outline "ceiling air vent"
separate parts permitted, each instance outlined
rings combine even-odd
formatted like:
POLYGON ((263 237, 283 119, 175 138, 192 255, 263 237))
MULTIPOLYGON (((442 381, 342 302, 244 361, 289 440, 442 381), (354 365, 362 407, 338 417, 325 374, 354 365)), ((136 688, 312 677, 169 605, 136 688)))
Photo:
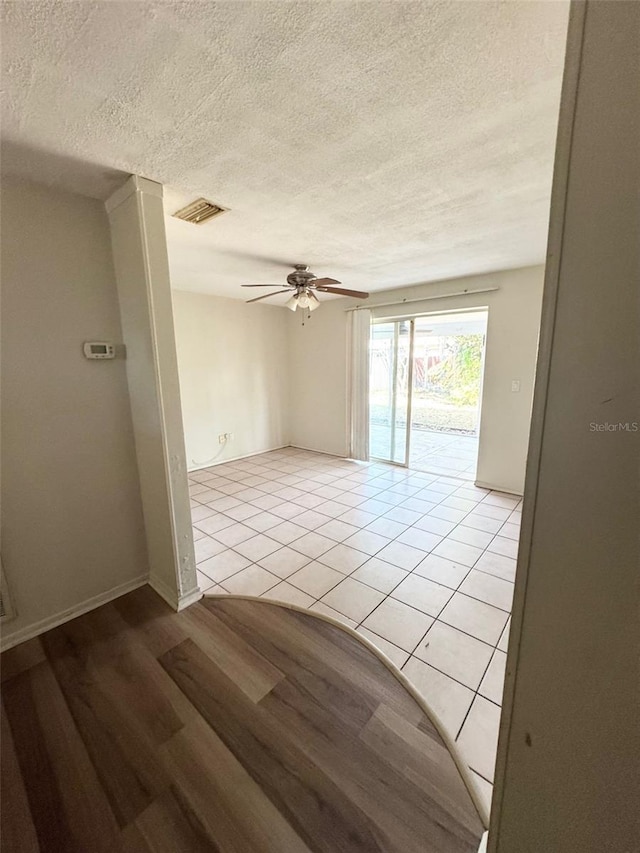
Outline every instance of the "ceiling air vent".
POLYGON ((189 222, 196 224, 201 224, 214 217, 224 213, 226 209, 204 199, 200 198, 179 210, 173 214, 174 217, 189 222))

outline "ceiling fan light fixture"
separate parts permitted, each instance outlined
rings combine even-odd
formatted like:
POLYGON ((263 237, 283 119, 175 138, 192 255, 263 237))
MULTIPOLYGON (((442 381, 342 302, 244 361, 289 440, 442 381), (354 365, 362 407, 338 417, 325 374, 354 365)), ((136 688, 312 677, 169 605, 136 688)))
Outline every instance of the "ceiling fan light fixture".
MULTIPOLYGON (((270 293, 247 300, 248 304, 286 293, 291 293, 290 298, 283 304, 290 310, 295 313, 298 307, 303 311, 303 326, 304 324, 305 312, 312 312, 321 305, 321 301, 317 298, 316 292, 320 292, 335 295, 362 298, 367 298, 369 294, 365 292, 352 290, 334 286, 342 283, 334 278, 319 278, 303 264, 294 264, 294 271, 287 276, 286 283, 286 289, 270 293)), ((244 284, 243 287, 277 287, 277 285, 259 284, 244 284)))

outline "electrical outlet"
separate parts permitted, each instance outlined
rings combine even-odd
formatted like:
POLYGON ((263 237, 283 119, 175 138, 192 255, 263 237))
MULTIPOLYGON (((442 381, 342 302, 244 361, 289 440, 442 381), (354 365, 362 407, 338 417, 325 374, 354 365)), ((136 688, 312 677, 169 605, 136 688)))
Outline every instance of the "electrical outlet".
POLYGON ((218 438, 219 442, 219 444, 225 444, 227 440, 227 435, 226 433, 224 434, 219 434, 218 438))
POLYGON ((518 380, 512 380, 511 385, 511 391, 514 393, 518 393, 520 390, 520 381, 518 380))
POLYGON ((234 439, 234 433, 228 433, 226 434, 228 442, 229 441, 233 441, 234 439))

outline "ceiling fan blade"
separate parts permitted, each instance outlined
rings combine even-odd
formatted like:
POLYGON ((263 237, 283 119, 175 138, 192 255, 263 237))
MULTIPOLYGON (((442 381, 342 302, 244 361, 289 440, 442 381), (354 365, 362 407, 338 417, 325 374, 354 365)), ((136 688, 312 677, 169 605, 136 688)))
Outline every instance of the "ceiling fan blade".
POLYGON ((254 298, 250 300, 247 300, 246 304, 264 299, 274 295, 278 295, 284 293, 290 293, 290 288, 285 290, 275 291, 275 292, 254 298))
POLYGON ((337 280, 330 278, 319 278, 321 279, 316 279, 311 282, 311 285, 315 287, 322 287, 341 284, 341 282, 337 280))
POLYGON ((273 284, 243 284, 242 287, 276 287, 279 285, 273 284))
POLYGON ((324 292, 359 298, 367 298, 370 293, 327 286, 323 286, 319 287, 316 286, 316 289, 322 292, 324 292))

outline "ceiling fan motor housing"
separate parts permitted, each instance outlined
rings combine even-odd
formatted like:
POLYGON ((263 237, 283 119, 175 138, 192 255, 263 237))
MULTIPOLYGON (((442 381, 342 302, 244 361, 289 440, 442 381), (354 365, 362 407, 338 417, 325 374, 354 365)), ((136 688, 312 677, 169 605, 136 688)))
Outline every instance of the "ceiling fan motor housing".
POLYGON ((303 264, 295 264, 295 271, 291 273, 287 276, 287 281, 289 285, 299 288, 306 287, 318 278, 316 275, 309 271, 308 266, 303 264))

